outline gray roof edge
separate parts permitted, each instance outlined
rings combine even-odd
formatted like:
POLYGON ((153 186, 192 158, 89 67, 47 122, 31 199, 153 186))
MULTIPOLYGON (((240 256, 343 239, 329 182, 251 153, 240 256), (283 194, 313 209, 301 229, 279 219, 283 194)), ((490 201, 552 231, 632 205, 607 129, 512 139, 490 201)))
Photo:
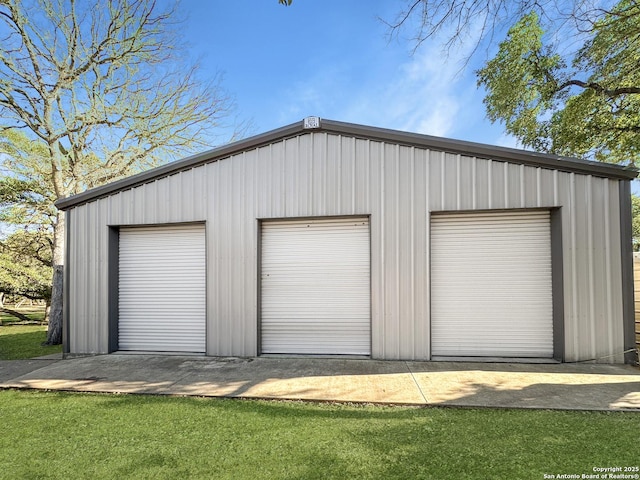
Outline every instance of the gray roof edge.
POLYGON ((181 159, 86 191, 79 194, 56 201, 55 206, 61 210, 65 210, 163 177, 207 163, 216 161, 242 151, 256 148, 269 143, 306 132, 326 132, 391 142, 477 157, 503 161, 625 180, 637 178, 638 172, 635 168, 535 152, 506 147, 502 147, 382 128, 322 119, 319 128, 305 128, 303 120, 292 124, 181 159))
POLYGON ((321 125, 321 130, 331 132, 394 142, 453 153, 457 153, 476 157, 536 166, 621 179, 635 179, 638 175, 638 169, 631 167, 551 154, 537 152, 520 149, 472 142, 375 127, 366 126, 323 119, 321 125))
POLYGON ((146 171, 106 184, 66 198, 57 200, 54 205, 61 210, 66 210, 78 205, 125 190, 135 187, 153 180, 165 177, 183 170, 190 169, 203 164, 213 162, 229 156, 240 151, 256 148, 260 146, 277 140, 295 135, 303 130, 302 122, 298 122, 245 139, 234 142, 156 167, 146 171))

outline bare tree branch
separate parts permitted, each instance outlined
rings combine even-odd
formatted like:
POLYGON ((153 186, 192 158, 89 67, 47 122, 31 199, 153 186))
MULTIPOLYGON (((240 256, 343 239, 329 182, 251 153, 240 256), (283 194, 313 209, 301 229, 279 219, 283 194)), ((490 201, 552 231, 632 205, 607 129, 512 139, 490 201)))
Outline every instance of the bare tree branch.
POLYGON ((563 82, 565 83, 559 85, 558 90, 562 90, 570 86, 577 86, 586 89, 590 89, 610 97, 614 97, 627 94, 640 94, 640 87, 626 87, 606 88, 599 84, 594 82, 586 82, 579 80, 574 79, 563 82))
POLYGON ((24 132, 25 141, 12 137, 18 143, 10 154, 2 157, 3 166, 20 178, 35 178, 48 189, 41 199, 43 208, 23 202, 20 217, 26 221, 48 223, 52 233, 52 262, 57 272, 63 260, 64 217, 51 206, 52 201, 204 148, 212 148, 215 131, 222 119, 228 115, 233 105, 216 78, 209 82, 201 82, 196 65, 190 64, 187 55, 175 55, 180 49, 174 6, 152 0, 98 0, 91 2, 72 0, 0 0, 0 20, 3 24, 3 38, 0 49, 0 135, 11 136, 12 132, 24 132), (38 155, 31 155, 31 147, 38 149, 38 155))

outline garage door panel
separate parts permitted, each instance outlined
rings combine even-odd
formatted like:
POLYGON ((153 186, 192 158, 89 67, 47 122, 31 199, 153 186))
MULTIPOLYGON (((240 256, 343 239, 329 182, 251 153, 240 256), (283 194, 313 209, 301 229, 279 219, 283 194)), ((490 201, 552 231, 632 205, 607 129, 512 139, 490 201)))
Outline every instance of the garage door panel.
POLYGON ((368 219, 316 219, 302 221, 264 222, 262 230, 261 292, 261 315, 262 353, 327 354, 347 354, 370 355, 370 256, 368 219))
POLYGON ((126 351, 155 351, 204 353, 206 348, 206 329, 205 230, 203 225, 184 225, 167 227, 124 228, 120 229, 119 253, 119 349, 126 351))
POLYGON ((550 227, 549 212, 506 212, 504 213, 436 215, 432 217, 431 237, 432 247, 432 356, 494 356, 517 357, 552 357, 553 351, 550 227))

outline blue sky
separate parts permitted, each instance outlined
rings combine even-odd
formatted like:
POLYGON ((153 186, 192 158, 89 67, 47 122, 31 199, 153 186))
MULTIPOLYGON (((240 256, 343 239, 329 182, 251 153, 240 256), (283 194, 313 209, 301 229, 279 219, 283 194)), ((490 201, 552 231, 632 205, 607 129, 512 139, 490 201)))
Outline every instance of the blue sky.
POLYGON ((295 0, 291 7, 280 6, 276 0, 183 0, 180 9, 186 20, 181 29, 192 56, 199 60, 204 75, 213 75, 217 70, 224 74, 223 85, 235 99, 238 118, 253 121, 252 133, 259 133, 298 121, 310 114, 331 119, 505 146, 516 146, 515 140, 505 135, 501 125, 493 125, 485 118, 482 92, 477 89, 473 71, 483 58, 477 58, 460 74, 462 50, 445 59, 438 44, 425 44, 413 55, 409 29, 400 38, 388 39, 388 27, 379 19, 393 20, 406 2, 382 0, 295 0))

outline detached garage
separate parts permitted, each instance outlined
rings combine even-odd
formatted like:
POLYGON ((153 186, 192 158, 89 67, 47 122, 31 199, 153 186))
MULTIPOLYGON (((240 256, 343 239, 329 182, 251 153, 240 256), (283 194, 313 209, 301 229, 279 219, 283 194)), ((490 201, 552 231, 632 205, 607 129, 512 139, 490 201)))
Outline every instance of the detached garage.
POLYGON ((634 330, 630 184, 637 171, 623 167, 313 118, 172 163, 57 202, 67 215, 67 246, 64 351, 71 355, 122 352, 156 352, 226 356, 287 355, 338 355, 363 358, 421 360, 457 359, 630 362, 634 360, 634 330))

